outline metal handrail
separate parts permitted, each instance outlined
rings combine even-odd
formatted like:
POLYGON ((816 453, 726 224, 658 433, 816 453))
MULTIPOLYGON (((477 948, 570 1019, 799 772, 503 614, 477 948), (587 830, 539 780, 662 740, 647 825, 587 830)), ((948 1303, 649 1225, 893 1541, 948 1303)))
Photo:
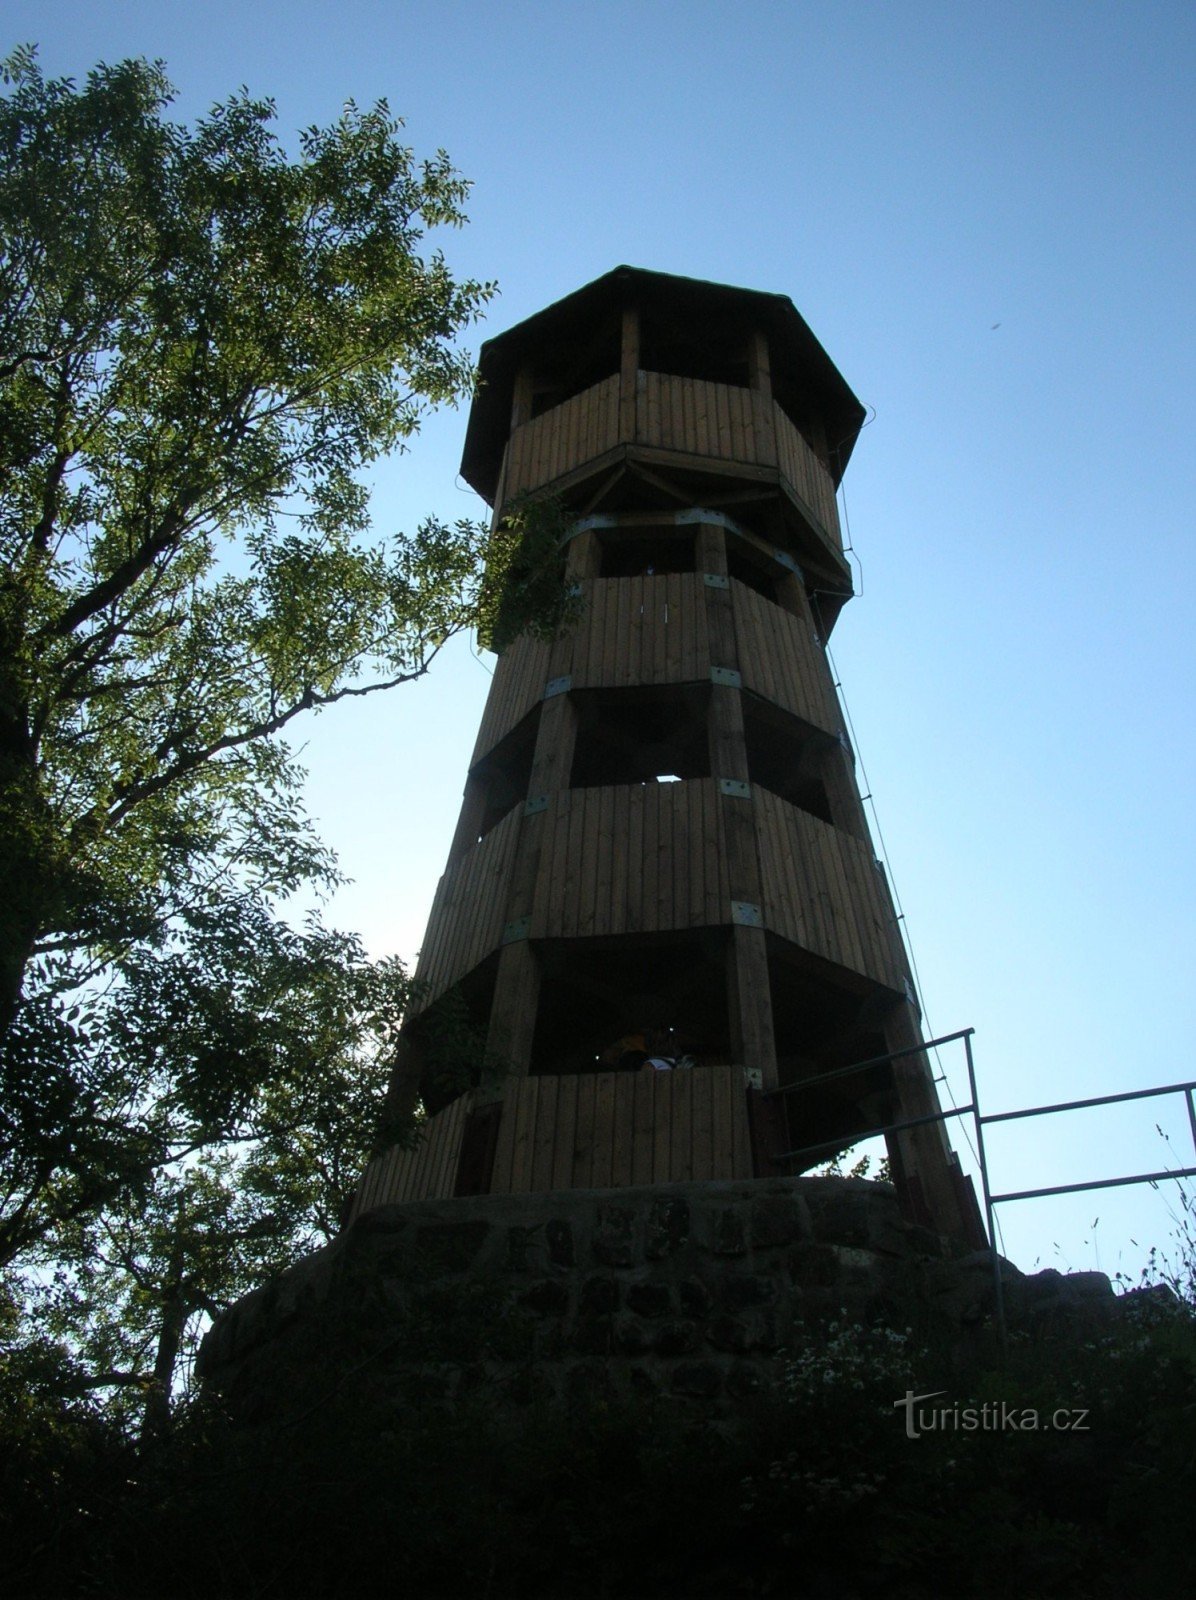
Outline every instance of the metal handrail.
MULTIPOLYGON (((985 1220, 994 1272, 994 1308, 1003 1352, 1008 1346, 1000 1256, 996 1248, 995 1207, 1001 1203, 1192 1177, 1196 1177, 1196 1166, 997 1194, 991 1191, 983 1131, 986 1126, 1008 1121, 1148 1099, 1178 1093, 1185 1096, 1194 1149, 1196 1145, 1196 1080, 991 1114, 981 1114, 971 1041, 975 1030, 968 1028, 765 1092, 768 1099, 782 1096, 961 1040, 964 1044, 971 1099, 967 1105, 875 1127, 852 1135, 852 1142, 972 1115, 976 1136, 976 1150, 985 1208, 985 1220)), ((803 1147, 772 1156, 775 1163, 842 1150, 841 1139, 803 1147)))

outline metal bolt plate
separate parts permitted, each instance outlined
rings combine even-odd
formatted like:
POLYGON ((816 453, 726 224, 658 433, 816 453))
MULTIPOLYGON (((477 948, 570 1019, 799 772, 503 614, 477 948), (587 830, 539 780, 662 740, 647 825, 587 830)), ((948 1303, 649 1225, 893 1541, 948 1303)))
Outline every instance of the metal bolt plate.
POLYGON ((564 693, 568 693, 571 688, 571 675, 564 675, 547 681, 543 694, 545 699, 564 693))
POLYGON ((504 929, 502 939, 504 945, 527 939, 530 928, 530 914, 517 919, 507 924, 504 929))
POLYGON ((704 572, 703 577, 704 584, 712 589, 729 590, 729 578, 723 574, 704 572))
POLYGON ((750 798, 751 792, 749 782, 727 778, 719 778, 719 784, 720 792, 725 795, 740 798, 750 798))
POLYGON ((523 810, 524 816, 531 816, 546 810, 548 805, 548 795, 538 795, 527 798, 523 810))
POLYGON ((716 666, 712 666, 710 670, 711 682, 717 685, 740 688, 742 684, 741 674, 735 669, 716 666))
POLYGON ((751 927, 761 927, 763 922, 759 906, 751 902, 733 901, 731 905, 733 923, 740 926, 751 927))

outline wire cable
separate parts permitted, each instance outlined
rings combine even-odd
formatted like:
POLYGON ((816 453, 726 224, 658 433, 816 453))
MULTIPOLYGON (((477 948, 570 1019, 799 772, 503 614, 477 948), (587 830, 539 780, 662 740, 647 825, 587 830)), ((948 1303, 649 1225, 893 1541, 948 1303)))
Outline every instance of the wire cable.
MULTIPOLYGON (((911 934, 895 879, 871 783, 862 754, 841 677, 815 598, 816 614, 833 680, 862 780, 863 794, 860 802, 868 806, 881 861, 885 869, 901 938, 909 962, 915 995, 926 1030, 934 1034, 925 1000, 911 934)), ((859 594, 863 592, 863 568, 858 553, 854 549, 847 511, 846 496, 841 483, 839 487, 847 542, 844 548, 852 552, 862 580, 859 594)), ((957 1111, 958 1105, 937 1047, 932 1051, 939 1071, 936 1081, 944 1084, 952 1109, 957 1111)), ((979 1157, 965 1121, 959 1119, 963 1135, 973 1158, 979 1166, 979 1157)))

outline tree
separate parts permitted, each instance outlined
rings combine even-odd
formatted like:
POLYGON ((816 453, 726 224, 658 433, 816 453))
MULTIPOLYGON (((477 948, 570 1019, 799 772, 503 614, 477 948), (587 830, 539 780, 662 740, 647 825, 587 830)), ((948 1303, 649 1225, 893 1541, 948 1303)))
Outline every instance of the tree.
POLYGON ((11 1027, 31 965, 40 955, 86 952, 101 965, 131 941, 151 936, 202 881, 246 882, 284 891, 330 864, 296 818, 297 772, 276 735, 301 713, 417 678, 456 631, 493 624, 510 560, 536 561, 536 534, 526 521, 495 544, 478 524, 426 521, 414 535, 371 544, 363 468, 409 439, 425 406, 467 393, 473 372, 452 340, 482 309, 494 286, 452 277, 441 254, 417 255, 424 229, 461 225, 467 187, 443 154, 418 163, 384 104, 304 132, 294 161, 271 130, 274 104, 240 94, 188 129, 165 119, 172 92, 159 66, 135 60, 93 70, 83 87, 44 78, 26 49, 6 63, 7 96, 0 107, 0 756, 0 1034, 11 1027))
POLYGON ((95 69, 83 85, 45 79, 26 49, 6 63, 0 113, 0 908, 0 1261, 18 1264, 9 1303, 40 1306, 43 1362, 74 1393, 105 1381, 165 1405, 198 1318, 330 1230, 376 1136, 381 1082, 408 987, 400 968, 369 965, 352 939, 279 921, 279 901, 299 885, 335 882, 335 862, 310 832, 299 801, 300 773, 280 736, 298 715, 418 678, 453 634, 474 627, 498 646, 524 626, 553 630, 568 609, 558 577, 556 513, 531 506, 498 529, 428 519, 412 534, 373 538, 363 471, 411 438, 425 407, 468 393, 473 370, 453 342, 492 296, 493 285, 453 278, 440 252, 418 253, 426 230, 460 226, 468 186, 443 155, 417 162, 385 104, 304 132, 293 160, 272 131, 273 103, 235 95, 189 129, 167 119, 172 92, 160 66, 137 61, 95 69))
POLYGON ((70 1367, 61 1388, 68 1396, 115 1390, 121 1410, 161 1429, 206 1319, 315 1245, 333 1238, 360 1173, 379 1136, 379 1111, 393 1043, 410 987, 399 963, 368 961, 356 940, 312 926, 297 932, 252 903, 223 903, 217 916, 194 917, 160 949, 138 948, 122 959, 107 989, 89 1000, 72 1056, 70 1083, 87 1083, 94 1098, 80 1122, 88 1141, 67 1160, 52 1157, 70 1129, 53 1117, 12 1144, 0 1164, 9 1194, 23 1197, 4 1217, 7 1252, 35 1271, 12 1291, 24 1301, 43 1347, 59 1349, 70 1367))

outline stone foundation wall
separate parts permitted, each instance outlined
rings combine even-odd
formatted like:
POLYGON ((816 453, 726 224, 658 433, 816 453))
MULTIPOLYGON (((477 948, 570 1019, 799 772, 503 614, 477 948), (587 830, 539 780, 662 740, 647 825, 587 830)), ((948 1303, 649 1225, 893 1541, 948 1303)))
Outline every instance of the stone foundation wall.
MULTIPOLYGON (((989 1254, 958 1255, 943 1239, 903 1220, 891 1185, 841 1178, 798 1178, 511 1196, 484 1196, 380 1208, 362 1217, 333 1244, 238 1303, 216 1321, 203 1346, 199 1370, 246 1420, 277 1418, 348 1385, 395 1400, 412 1393, 449 1398, 462 1386, 486 1383, 516 1403, 575 1395, 651 1393, 723 1413, 757 1385, 778 1352, 837 1317, 955 1335, 984 1321, 994 1297, 989 1254)), ((1096 1314, 1115 1305, 1109 1281, 1100 1274, 1022 1276, 1005 1263, 1006 1296, 1015 1319, 1096 1314)))

